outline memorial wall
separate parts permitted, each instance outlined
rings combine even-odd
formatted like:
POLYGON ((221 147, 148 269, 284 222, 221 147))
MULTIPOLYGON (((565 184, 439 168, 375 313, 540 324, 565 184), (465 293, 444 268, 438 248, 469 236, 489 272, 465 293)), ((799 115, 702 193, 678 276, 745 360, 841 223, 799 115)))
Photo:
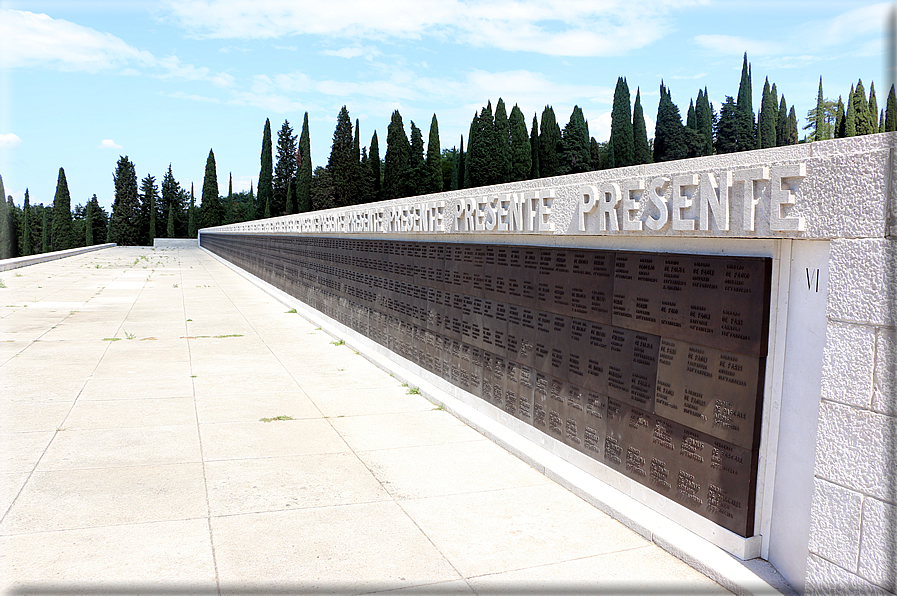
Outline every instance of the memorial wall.
MULTIPOLYGON (((811 530, 825 525, 840 488, 850 484, 857 460, 878 466, 887 457, 865 452, 839 458, 838 473, 818 467, 833 452, 847 451, 854 442, 832 425, 817 430, 819 416, 842 397, 826 395, 830 350, 855 359, 838 341, 855 316, 840 315, 843 303, 890 312, 894 304, 850 266, 867 245, 897 261, 890 235, 897 231, 894 201, 894 133, 596 172, 459 191, 230 225, 200 231, 201 246, 367 341, 453 387, 464 401, 469 395, 497 420, 509 420, 561 448, 551 452, 577 454, 676 506, 671 507, 610 480, 635 499, 743 558, 766 557, 798 588, 842 572, 866 582, 860 550, 834 562, 825 549, 851 541, 848 526, 838 525, 824 543, 811 538, 811 530), (837 280, 856 274, 863 293, 837 280), (830 269, 838 293, 829 290, 830 269)), ((852 489, 888 512, 896 492, 852 489)), ((896 324, 894 314, 865 315, 890 339, 896 324)), ((882 412, 885 427, 894 417, 873 402, 857 415, 882 412)), ((856 524, 873 527, 875 516, 862 509, 856 524)), ((897 266, 872 260, 865 270, 897 270, 897 266)), ((887 555, 869 542, 873 560, 887 555)))

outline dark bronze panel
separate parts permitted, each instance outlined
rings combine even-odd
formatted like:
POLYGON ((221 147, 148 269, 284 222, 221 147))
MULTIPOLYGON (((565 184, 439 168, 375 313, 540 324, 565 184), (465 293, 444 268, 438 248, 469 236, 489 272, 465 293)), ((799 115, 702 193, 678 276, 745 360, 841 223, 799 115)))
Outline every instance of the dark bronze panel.
POLYGON ((400 355, 577 450, 741 535, 751 535, 764 370, 769 318, 771 259, 518 246, 460 244, 339 238, 204 234, 201 244, 400 355))

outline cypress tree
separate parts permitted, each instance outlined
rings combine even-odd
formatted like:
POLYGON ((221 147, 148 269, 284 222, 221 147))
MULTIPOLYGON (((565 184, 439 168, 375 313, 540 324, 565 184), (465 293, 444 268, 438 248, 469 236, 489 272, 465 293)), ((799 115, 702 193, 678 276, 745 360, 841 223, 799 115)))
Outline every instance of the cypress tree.
POLYGON ((351 120, 346 105, 340 109, 332 139, 331 152, 328 161, 327 168, 333 185, 333 201, 335 207, 342 207, 355 204, 358 194, 358 159, 355 155, 355 147, 351 120))
POLYGON ((95 244, 93 224, 94 217, 93 214, 93 203, 89 200, 85 207, 85 215, 84 219, 85 223, 84 227, 85 231, 84 246, 91 246, 95 244))
POLYGON ((869 96, 868 109, 871 119, 872 133, 876 133, 880 132, 879 111, 874 86, 874 80, 870 85, 870 91, 869 96))
POLYGON ((814 140, 824 140, 830 137, 826 134, 827 128, 825 120, 825 101, 823 92, 822 77, 820 76, 817 98, 814 132, 814 140))
POLYGON ((196 213, 194 189, 193 185, 191 182, 190 201, 188 212, 188 238, 196 238, 198 233, 196 218, 196 213))
POLYGON ((257 219, 256 207, 255 200, 254 192, 252 180, 250 182, 250 187, 247 205, 246 208, 246 215, 247 221, 251 221, 257 219))
POLYGON ((384 161, 384 168, 382 190, 384 200, 399 198, 401 194, 401 187, 403 176, 408 166, 410 150, 410 145, 404 129, 402 118, 399 112, 394 110, 387 132, 387 146, 384 161))
POLYGON ((761 102, 761 107, 759 120, 758 133, 760 148, 769 148, 777 146, 776 141, 776 126, 777 124, 775 114, 777 107, 777 99, 771 92, 769 83, 767 78, 764 85, 761 102))
POLYGON ((441 192, 443 188, 442 161, 438 124, 437 118, 434 112, 431 122, 428 136, 426 164, 430 177, 430 183, 428 186, 428 192, 441 192))
POLYGON ((459 152, 456 147, 453 147, 452 152, 452 172, 450 180, 449 190, 453 191, 458 189, 459 183, 458 178, 460 162, 459 157, 459 152))
POLYGON ((609 139, 607 146, 607 152, 606 159, 604 165, 604 169, 612 169, 616 167, 615 160, 615 154, 613 142, 613 139, 609 139))
POLYGON ((465 188, 466 164, 466 157, 464 149, 464 138, 461 134, 458 163, 458 189, 462 189, 465 188))
POLYGON ((736 105, 732 96, 727 96, 725 101, 721 108, 719 121, 717 129, 716 151, 719 154, 729 153, 737 151, 738 118, 736 105))
POLYGON ((571 116, 562 134, 562 153, 559 160, 559 174, 579 173, 588 171, 590 167, 590 154, 585 120, 581 110, 578 106, 574 106, 571 116))
POLYGON ((287 185, 287 195, 285 203, 286 207, 285 215, 292 215, 294 210, 293 206, 295 203, 295 199, 294 195, 295 191, 295 184, 292 182, 287 185))
POLYGON ((296 191, 297 213, 302 213, 312 210, 312 205, 310 195, 311 184, 313 172, 311 155, 310 150, 310 137, 308 121, 308 115, 307 111, 304 115, 302 130, 300 135, 298 151, 298 158, 296 182, 296 191))
POLYGON ((426 167, 424 156, 424 147, 421 130, 410 120, 411 133, 409 159, 400 185, 401 191, 401 196, 416 196, 427 193, 425 189, 429 187, 429 173, 426 167))
POLYGON ((122 246, 132 246, 139 245, 141 236, 140 215, 140 208, 135 167, 125 155, 118 160, 113 176, 115 189, 115 194, 109 228, 110 241, 122 246))
POLYGON ((844 138, 845 134, 846 116, 843 101, 840 95, 836 109, 836 119, 834 131, 834 138, 844 138))
POLYGON ((73 235, 73 231, 70 196, 63 167, 59 171, 53 209, 53 224, 52 237, 53 251, 64 250, 74 247, 75 241, 73 235))
POLYGON ((796 145, 798 142, 797 117, 793 106, 792 105, 788 117, 788 122, 786 132, 786 145, 796 145))
POLYGON ((173 175, 171 163, 168 170, 164 176, 161 185, 161 202, 165 212, 169 219, 173 218, 172 222, 174 226, 173 231, 169 232, 166 225, 167 237, 172 238, 179 237, 186 234, 186 218, 185 207, 182 200, 181 189, 180 185, 173 175))
POLYGON ((592 170, 597 170, 601 169, 601 149, 599 144, 594 137, 591 137, 590 142, 590 166, 592 170))
POLYGON ((561 137, 560 129, 556 121, 556 118, 552 107, 546 106, 543 111, 541 122, 541 127, 539 141, 539 165, 541 177, 549 177, 558 175, 559 165, 559 160, 558 151, 560 147, 561 137))
POLYGON ((745 51, 741 79, 736 103, 737 125, 736 151, 752 150, 757 148, 757 141, 755 131, 754 113, 752 107, 752 90, 750 68, 745 51))
POLYGON ((873 124, 874 121, 870 112, 869 106, 867 102, 863 85, 861 80, 859 80, 855 91, 853 95, 852 102, 854 106, 855 120, 855 129, 856 135, 865 135, 877 132, 877 125, 873 124))
POLYGON ((846 112, 844 120, 844 138, 856 136, 857 132, 856 127, 857 119, 856 108, 856 104, 854 100, 855 91, 853 86, 852 86, 846 102, 846 112))
POLYGON ((686 122, 685 127, 697 132, 697 127, 695 109, 693 100, 690 100, 689 107, 687 111, 686 122))
POLYGON ((23 225, 24 231, 22 247, 22 256, 28 256, 32 255, 32 232, 31 211, 29 197, 29 190, 26 188, 23 207, 23 225))
MULTIPOLYGON (((644 164, 653 162, 650 149, 648 143, 646 127, 643 110, 640 99, 640 90, 638 87, 633 109, 632 120, 633 150, 633 154, 634 164, 644 164)), ((595 151, 597 151, 597 142, 595 142, 595 151)))
POLYGON ((218 183, 215 158, 211 148, 207 159, 202 190, 200 210, 200 219, 202 227, 212 227, 221 225, 224 217, 223 211, 223 207, 219 199, 218 188, 218 183))
POLYGON ((884 118, 884 132, 893 132, 897 131, 897 94, 895 94, 895 86, 892 84, 887 99, 884 118))
POLYGON ((480 137, 479 114, 475 111, 469 130, 465 172, 464 173, 464 188, 470 188, 475 186, 479 186, 480 166, 479 157, 482 152, 480 148, 481 141, 480 137))
MULTIPOLYGON (((273 195, 273 171, 272 140, 270 120, 266 119, 263 136, 260 161, 261 165, 259 177, 258 200, 258 205, 257 212, 264 211, 264 217, 271 217, 271 203, 273 195)), ((191 234, 190 237, 195 237, 195 234, 191 234)))
POLYGON ((541 171, 539 159, 540 150, 539 145, 539 140, 537 115, 535 113, 534 116, 530 135, 531 157, 531 169, 529 179, 537 179, 541 177, 541 171))
POLYGON ((500 97, 496 105, 494 123, 494 140, 496 144, 495 159, 497 163, 497 183, 511 182, 512 170, 511 139, 510 125, 505 103, 501 97, 500 97))
POLYGON ((166 238, 176 238, 175 221, 175 207, 174 203, 169 203, 167 217, 166 238))
POLYGON ((142 218, 144 222, 142 228, 144 239, 143 243, 151 246, 156 235, 156 200, 158 187, 155 184, 155 178, 148 174, 141 182, 140 193, 142 218))
POLYGON ((713 155, 713 125, 714 115, 709 100, 706 86, 703 90, 699 90, 698 97, 695 107, 696 117, 697 131, 701 138, 700 151, 699 155, 713 155))
POLYGON ((371 140, 369 157, 370 173, 369 175, 372 181, 372 201, 380 201, 382 197, 381 176, 381 163, 379 151, 379 146, 377 133, 375 129, 371 140))
POLYGON ((787 103, 784 94, 781 97, 781 101, 777 111, 776 138, 777 146, 783 146, 787 144, 785 138, 787 134, 787 103))
POLYGON ((618 77, 614 94, 611 118, 610 140, 613 144, 614 152, 614 160, 615 168, 635 164, 634 151, 634 145, 632 121, 632 115, 630 109, 630 94, 626 80, 622 77, 618 77))
POLYGON ((5 190, 2 180, 0 176, 0 259, 7 259, 16 257, 16 251, 15 247, 16 241, 15 235, 10 233, 10 222, 13 217, 13 212, 9 209, 8 204, 5 198, 5 190))
MULTIPOLYGON (((665 85, 661 82, 657 117, 655 131, 654 153, 653 157, 655 162, 683 159, 687 156, 688 150, 685 139, 685 133, 678 107, 672 103, 671 96, 665 85)), ((616 167, 620 164, 614 162, 616 167)))
POLYGON ((465 187, 474 187, 501 183, 502 169, 500 150, 500 143, 496 129, 490 101, 472 121, 468 142, 465 187))
POLYGON ((529 178, 532 168, 532 150, 529 133, 526 126, 525 118, 519 107, 515 104, 511 111, 509 119, 510 139, 511 170, 510 181, 521 181, 529 178))
POLYGON ((50 235, 49 210, 45 207, 41 209, 41 253, 45 253, 50 252, 50 235))
POLYGON ((229 177, 228 192, 225 204, 223 224, 229 224, 234 223, 235 219, 234 214, 234 202, 232 182, 232 172, 229 172, 229 177))
MULTIPOLYGON (((286 119, 278 133, 276 164, 273 171, 273 179, 272 183, 273 197, 271 210, 272 216, 279 216, 290 212, 287 203, 287 198, 289 187, 296 175, 296 137, 289 123, 286 119)), ((351 123, 349 127, 351 132, 351 123)))

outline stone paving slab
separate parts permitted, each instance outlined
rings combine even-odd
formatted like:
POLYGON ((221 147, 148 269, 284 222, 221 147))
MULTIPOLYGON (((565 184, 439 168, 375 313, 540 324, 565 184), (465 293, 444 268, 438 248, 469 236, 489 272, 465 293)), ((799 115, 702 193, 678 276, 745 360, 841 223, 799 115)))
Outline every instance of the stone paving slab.
POLYGON ((501 594, 728 593, 721 586, 555 483, 367 361, 195 246, 112 248, 3 272, 0 296, 0 568, 4 594, 501 594))

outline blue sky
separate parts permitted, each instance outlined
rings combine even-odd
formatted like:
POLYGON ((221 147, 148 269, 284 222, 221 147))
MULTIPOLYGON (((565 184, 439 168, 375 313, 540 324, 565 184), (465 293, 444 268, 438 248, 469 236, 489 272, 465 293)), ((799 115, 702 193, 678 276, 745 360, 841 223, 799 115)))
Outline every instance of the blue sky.
POLYGON ((475 112, 491 99, 519 105, 530 123, 534 114, 550 103, 562 128, 575 104, 582 108, 594 138, 607 140, 614 83, 625 75, 633 96, 639 86, 651 137, 662 78, 684 116, 690 100, 706 85, 715 108, 737 91, 744 51, 752 65, 754 105, 756 109, 766 76, 795 108, 802 127, 807 110, 814 107, 820 75, 828 98, 846 95, 858 79, 875 82, 879 106, 886 102, 884 19, 892 4, 857 1, 721 0, 378 0, 163 0, 0 0, 0 169, 7 192, 20 207, 27 186, 33 203, 52 204, 59 167, 64 167, 74 207, 96 194, 102 206, 112 206, 112 173, 120 154, 134 161, 139 179, 150 173, 160 182, 170 163, 181 185, 195 183, 199 194, 209 148, 214 149, 221 195, 226 193, 229 172, 238 191, 258 180, 262 130, 267 117, 275 134, 286 118, 298 133, 305 112, 309 112, 313 165, 326 165, 339 108, 346 105, 353 120, 360 119, 362 145, 367 145, 376 129, 383 157, 389 117, 398 108, 409 133, 412 119, 426 134, 433 114, 437 114, 442 148, 456 146, 475 112))

